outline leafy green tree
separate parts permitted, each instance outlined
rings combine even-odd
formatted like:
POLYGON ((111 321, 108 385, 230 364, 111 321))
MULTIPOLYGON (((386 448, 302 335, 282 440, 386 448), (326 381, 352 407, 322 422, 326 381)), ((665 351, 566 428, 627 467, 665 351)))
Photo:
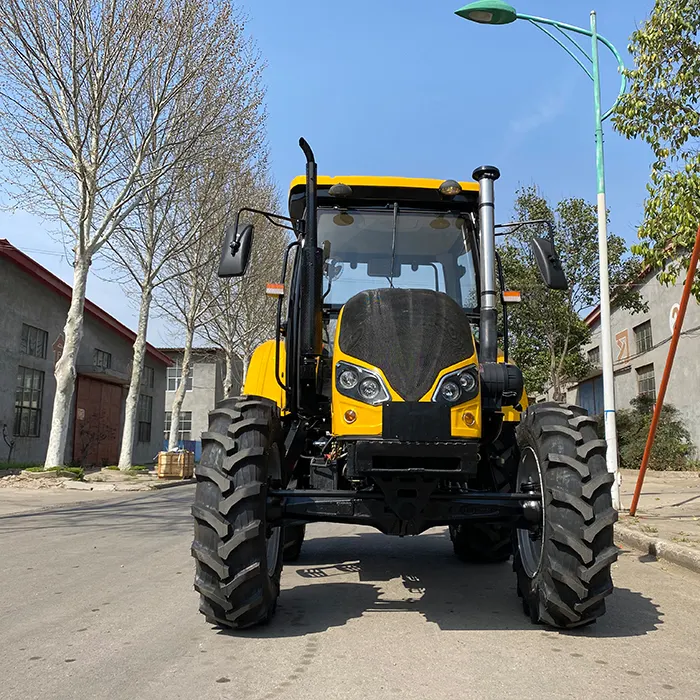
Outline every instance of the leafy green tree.
MULTIPOLYGON (((671 284, 686 271, 700 216, 700 45, 697 40, 700 29, 700 0, 657 0, 650 17, 631 37, 629 50, 634 60, 634 68, 627 71, 631 87, 618 106, 613 120, 616 129, 627 137, 640 139, 649 144, 654 155, 644 214, 644 221, 639 231, 640 242, 632 250, 642 255, 646 263, 661 271, 659 277, 661 282, 671 284)), ((700 301, 700 278, 697 277, 693 291, 700 301)))
MULTIPOLYGON (((528 392, 540 392, 551 388, 555 400, 563 400, 567 383, 581 378, 591 369, 588 360, 582 356, 581 347, 590 337, 590 332, 581 315, 598 302, 599 277, 598 270, 597 215, 595 206, 579 198, 564 199, 553 209, 535 185, 518 190, 515 206, 516 220, 546 219, 554 222, 556 246, 570 287, 567 291, 551 290, 545 287, 532 258, 529 244, 532 236, 544 234, 541 229, 526 226, 507 236, 500 250, 507 286, 522 292, 522 303, 509 308, 509 336, 512 358, 524 372, 528 392)), ((616 305, 635 311, 645 308, 639 295, 629 283, 639 273, 639 261, 627 255, 625 243, 620 237, 610 234, 608 243, 610 278, 616 305)))
MULTIPOLYGON (((668 404, 663 405, 649 463, 649 469, 663 471, 670 470, 679 471, 697 468, 697 462, 693 459, 695 450, 688 430, 682 420, 678 409, 668 404)), ((621 468, 639 469, 642 459, 653 413, 654 401, 651 397, 639 396, 631 401, 632 409, 624 409, 617 412, 618 442, 621 468)))

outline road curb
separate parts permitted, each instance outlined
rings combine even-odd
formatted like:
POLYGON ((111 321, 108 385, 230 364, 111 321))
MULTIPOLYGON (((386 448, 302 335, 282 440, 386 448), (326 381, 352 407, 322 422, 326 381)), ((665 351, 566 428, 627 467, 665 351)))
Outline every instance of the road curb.
POLYGON ((615 526, 615 537, 617 541, 660 559, 667 561, 700 574, 700 551, 695 551, 683 546, 672 543, 662 539, 655 538, 635 530, 618 522, 615 526))
POLYGON ((159 482, 152 484, 152 489, 157 490, 170 488, 192 484, 196 484, 196 478, 191 479, 174 481, 167 481, 159 482))

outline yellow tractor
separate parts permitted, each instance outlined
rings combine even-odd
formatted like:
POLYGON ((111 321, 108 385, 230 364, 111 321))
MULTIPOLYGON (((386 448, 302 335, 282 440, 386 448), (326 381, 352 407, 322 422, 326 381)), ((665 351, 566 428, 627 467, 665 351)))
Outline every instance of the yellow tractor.
MULTIPOLYGON (((388 535, 417 535, 432 527, 447 527, 456 556, 467 562, 504 562, 512 556, 518 592, 532 621, 566 629, 592 622, 606 611, 604 598, 612 592, 611 567, 618 553, 613 543, 612 475, 606 471, 605 442, 597 437, 595 421, 579 407, 549 402, 528 406, 521 370, 508 361, 507 304, 514 295, 505 289, 495 238, 515 225, 496 226, 494 216, 494 184, 500 175, 496 167, 477 167, 471 181, 365 177, 318 177, 313 152, 302 138, 307 174, 291 183, 288 218, 244 208, 226 234, 219 272, 223 278, 244 275, 253 242, 253 226, 241 223, 246 214, 258 214, 294 232, 282 264, 281 280, 268 289, 278 297, 276 337, 260 346, 252 356, 242 396, 222 401, 211 414, 196 475, 194 555, 201 611, 213 625, 242 629, 269 621, 275 612, 283 562, 299 557, 307 522, 330 522, 369 525, 388 535)), ((532 253, 547 286, 566 289, 566 279, 555 251, 552 226, 545 237, 532 237, 532 253)))

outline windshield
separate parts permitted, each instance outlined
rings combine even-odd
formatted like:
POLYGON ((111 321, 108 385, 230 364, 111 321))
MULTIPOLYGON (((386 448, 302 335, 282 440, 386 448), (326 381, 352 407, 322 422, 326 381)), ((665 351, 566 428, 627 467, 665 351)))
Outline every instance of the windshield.
POLYGON ((364 290, 392 287, 408 289, 430 289, 448 294, 467 311, 474 312, 478 306, 477 279, 473 239, 464 217, 453 214, 397 209, 395 236, 394 231, 394 208, 382 210, 371 209, 319 210, 318 239, 324 251, 324 304, 340 306, 356 294, 364 290))

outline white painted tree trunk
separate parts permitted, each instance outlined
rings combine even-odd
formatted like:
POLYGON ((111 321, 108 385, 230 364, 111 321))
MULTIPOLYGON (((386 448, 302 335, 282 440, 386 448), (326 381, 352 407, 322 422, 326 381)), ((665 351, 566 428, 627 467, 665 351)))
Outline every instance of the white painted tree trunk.
POLYGON ((132 368, 129 388, 125 404, 125 417, 119 457, 119 470, 126 470, 133 466, 133 454, 138 417, 138 405, 141 388, 141 384, 146 352, 147 333, 152 299, 152 286, 144 285, 141 296, 138 326, 133 348, 132 368))
POLYGON ((225 352, 225 365, 224 390, 224 398, 230 398, 233 393, 234 371, 234 363, 233 354, 228 348, 225 352))
POLYGON ((194 334, 193 327, 187 331, 182 364, 182 372, 180 382, 177 388, 172 406, 171 423, 168 446, 168 451, 174 451, 178 445, 178 432, 182 405, 186 394, 187 379, 192 363, 192 349, 194 334))
POLYGON ((241 381, 241 393, 243 393, 243 387, 245 383, 247 375, 250 360, 249 359, 250 356, 249 353, 244 351, 241 360, 242 364, 241 381))
POLYGON ((65 339, 62 355, 55 367, 56 391, 54 399, 49 440, 45 462, 45 468, 63 465, 70 422, 70 410, 75 387, 77 358, 83 334, 83 316, 87 279, 90 265, 89 260, 76 256, 71 302, 63 332, 65 339))

